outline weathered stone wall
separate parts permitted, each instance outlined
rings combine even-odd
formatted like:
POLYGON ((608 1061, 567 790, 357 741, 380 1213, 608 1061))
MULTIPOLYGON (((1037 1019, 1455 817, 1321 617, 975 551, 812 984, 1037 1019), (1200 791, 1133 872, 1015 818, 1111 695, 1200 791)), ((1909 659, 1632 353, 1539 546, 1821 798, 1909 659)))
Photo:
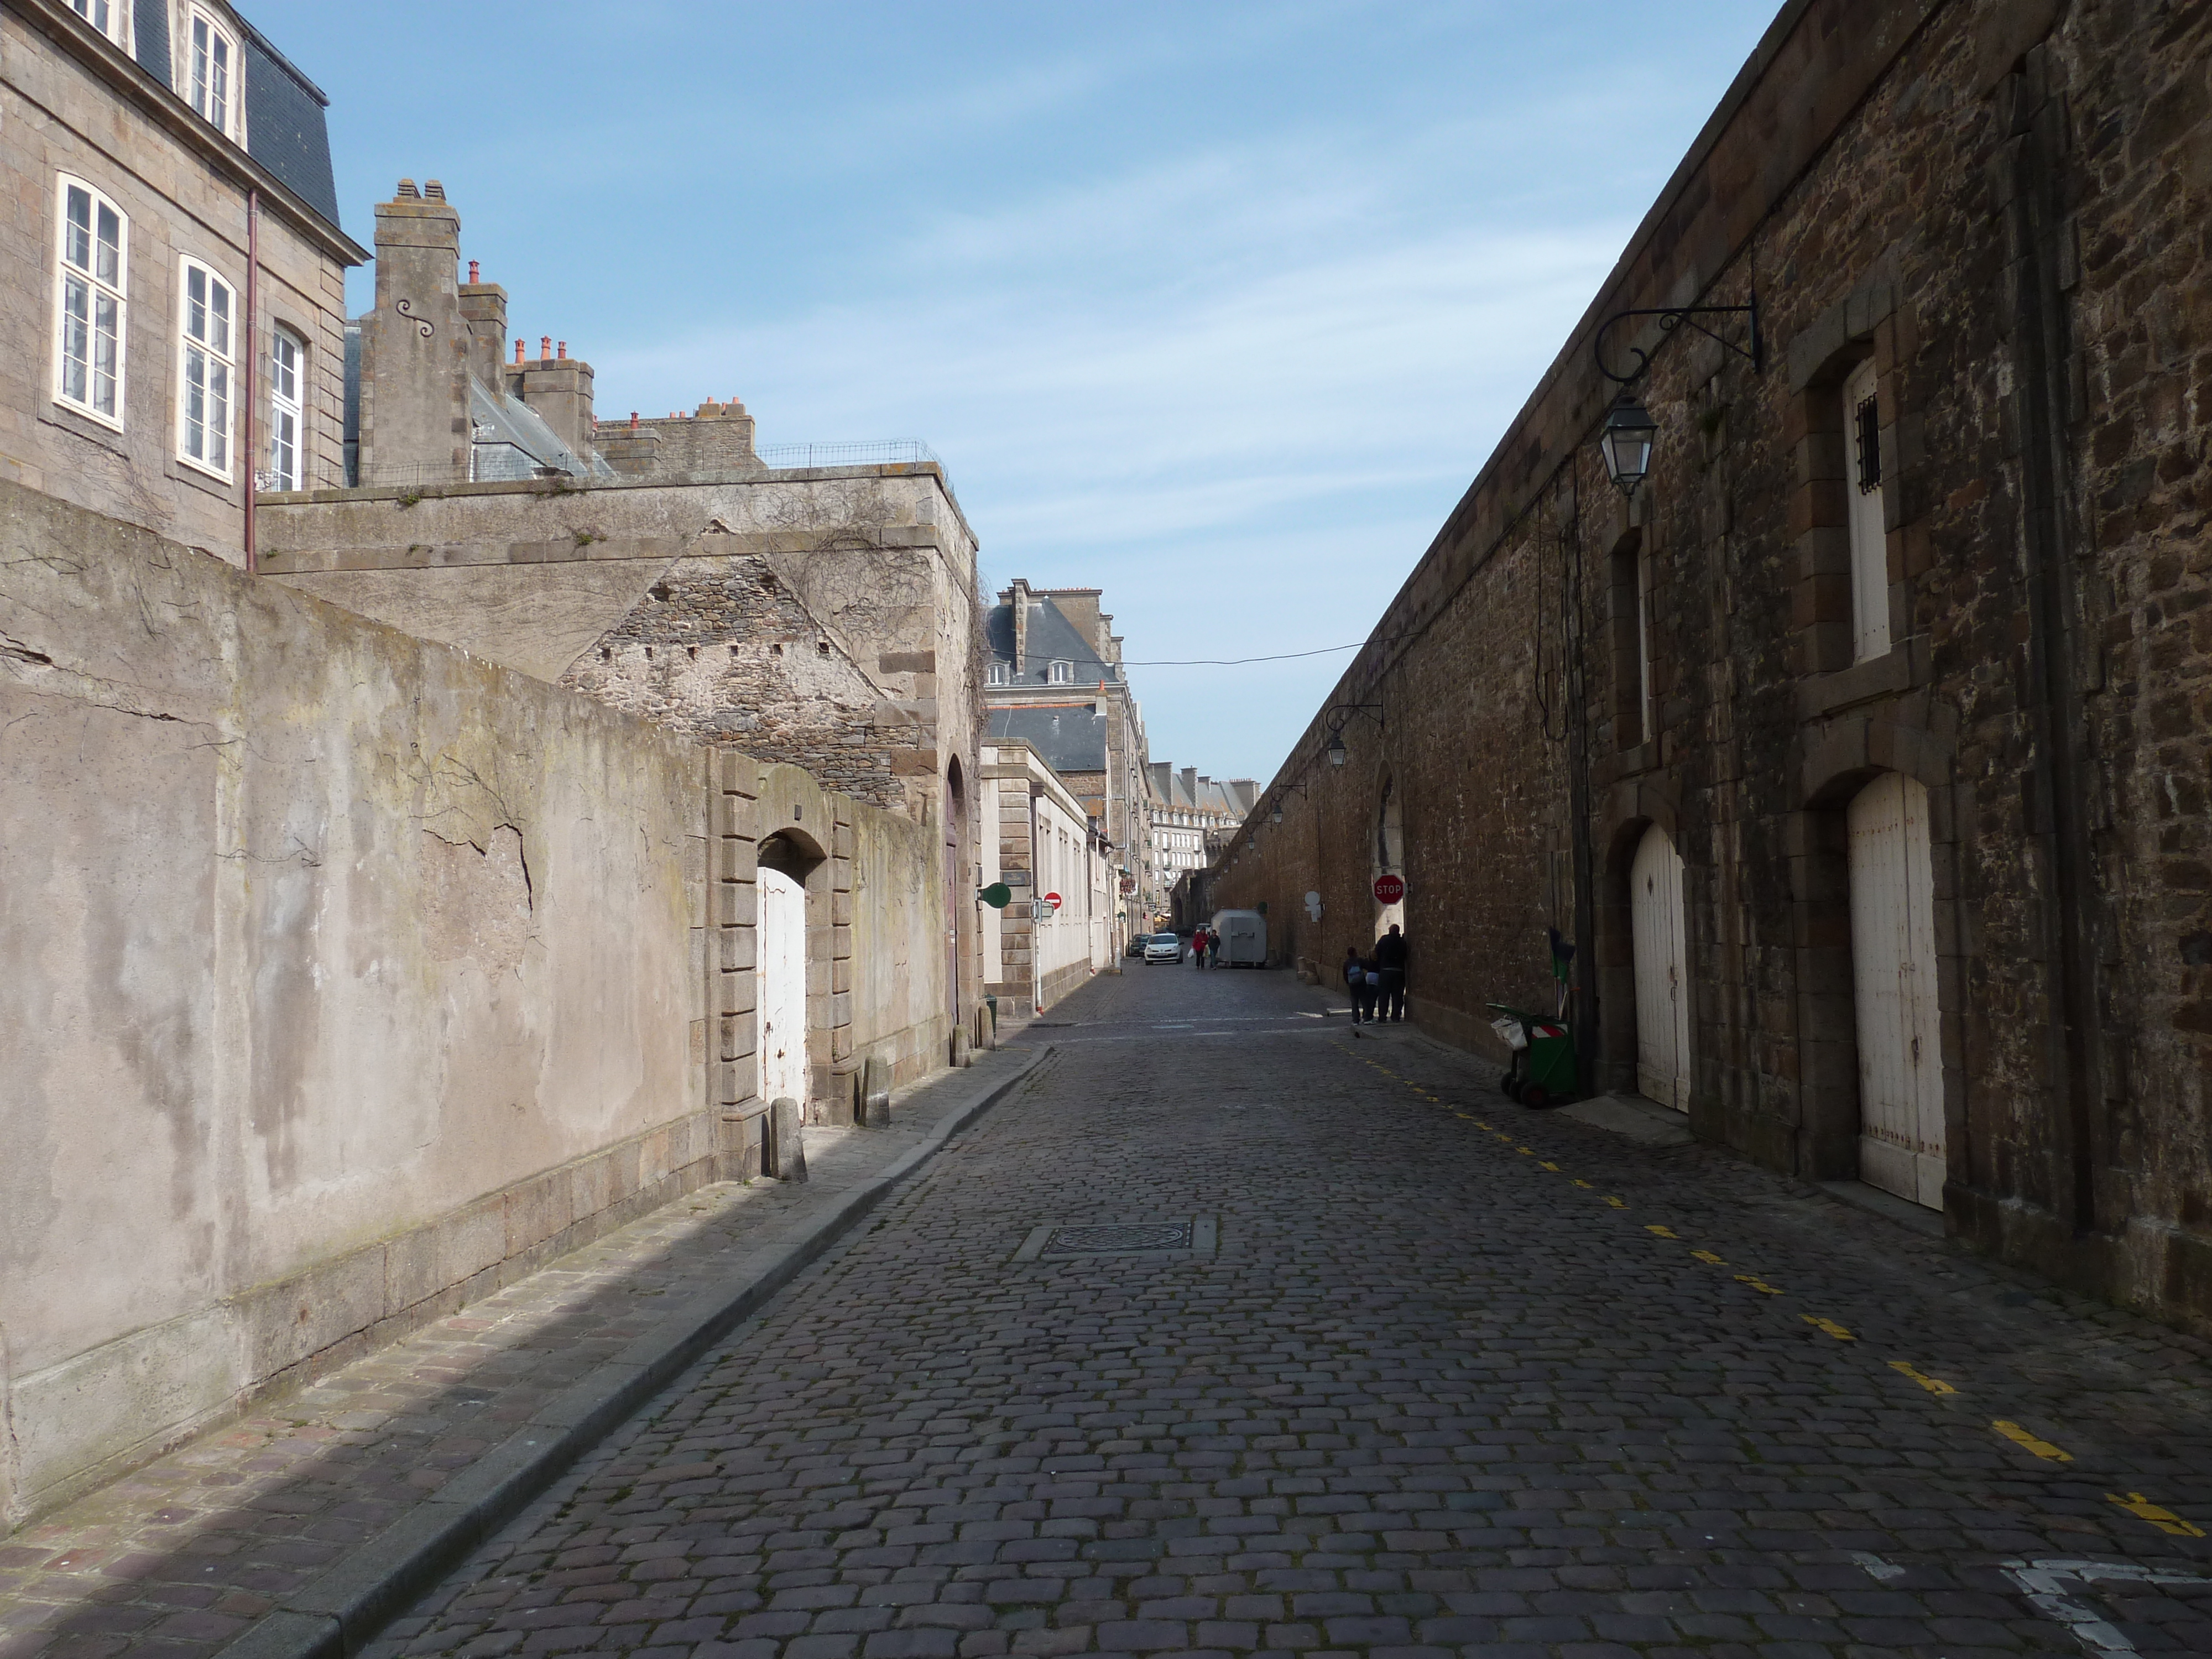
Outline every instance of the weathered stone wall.
POLYGON ((932 810, 950 762, 975 753, 977 673, 974 541, 933 465, 787 471, 686 485, 632 479, 582 489, 556 483, 464 485, 416 491, 339 490, 263 507, 264 568, 299 586, 422 636, 442 640, 690 733, 801 767, 860 799, 919 818, 932 810))
POLYGON ((15 1517, 142 1458, 262 1388, 434 1317, 713 1173, 715 1140, 695 1056, 703 1016, 694 927, 703 919, 704 755, 685 739, 442 647, 425 645, 112 520, 0 483, 0 1040, 11 1067, 0 1119, 0 1321, 7 1337, 0 1507, 15 1517))
POLYGON ((1383 733, 1350 716, 1343 771, 1318 760, 1328 722, 1318 718, 1278 784, 1286 823, 1222 865, 1219 902, 1269 898, 1271 923, 1310 885, 1328 902, 1306 955, 1341 955, 1331 921, 1373 868, 1382 767, 1401 791, 1416 1013, 1446 1034, 1466 1033, 1492 987, 1543 991, 1534 893, 1586 945, 1581 967, 1600 1085, 1633 1087, 1635 1028, 1626 866, 1648 826, 1665 828, 1686 860, 1695 1129, 1808 1177, 1854 1174, 1859 1106, 1844 809, 1870 781, 1899 771, 1929 788, 1949 1225, 2010 1258, 2185 1321, 2212 1325, 2212 1180, 2205 1132, 2212 1063, 2212 601, 2202 404, 2212 364, 2202 270, 2212 193, 2212 15, 2112 3, 1810 3, 1786 7, 1568 344, 1330 701, 1383 704, 1383 733), (1624 512, 1589 447, 1613 388, 1590 368, 1595 325, 1628 307, 1744 302, 1757 273, 1765 369, 1689 333, 1620 332, 1654 354, 1638 394, 1660 423, 1651 480, 1624 512), (1861 489, 1839 385, 1863 361, 1875 363, 1890 649, 1854 662, 1847 503, 1861 489), (1550 694, 1552 743, 1535 701, 1534 637, 1581 682, 1550 694), (1550 574, 1512 592, 1513 563, 1550 574), (1589 871, 1573 869, 1579 811, 1589 871))

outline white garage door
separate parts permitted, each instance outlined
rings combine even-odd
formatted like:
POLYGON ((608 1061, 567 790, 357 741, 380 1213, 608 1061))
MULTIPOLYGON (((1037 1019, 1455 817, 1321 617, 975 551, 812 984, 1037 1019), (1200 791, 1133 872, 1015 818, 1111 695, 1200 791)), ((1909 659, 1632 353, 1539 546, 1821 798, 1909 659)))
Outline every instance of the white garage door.
POLYGON ((1690 1090, 1689 991, 1686 975, 1683 861, 1665 830, 1655 823, 1644 832, 1632 866, 1632 925, 1638 1033, 1638 1087, 1644 1096, 1662 1104, 1686 1112, 1690 1090))
POLYGON ((1930 1207, 1942 1207, 1945 1158, 1930 847, 1926 787, 1915 780, 1893 773, 1882 775, 1853 799, 1848 810, 1849 872, 1861 1115, 1860 1169, 1862 1180, 1930 1207))

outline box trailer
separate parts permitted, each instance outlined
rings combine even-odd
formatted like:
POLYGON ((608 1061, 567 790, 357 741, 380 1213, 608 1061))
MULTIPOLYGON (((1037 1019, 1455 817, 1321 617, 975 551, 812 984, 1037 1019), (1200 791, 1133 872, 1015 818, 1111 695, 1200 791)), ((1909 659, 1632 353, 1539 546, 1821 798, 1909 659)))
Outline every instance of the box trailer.
POLYGON ((1211 929, 1218 940, 1217 960, 1222 965, 1266 966, 1267 957, 1266 918, 1257 910, 1231 909, 1216 913, 1210 924, 1211 929))

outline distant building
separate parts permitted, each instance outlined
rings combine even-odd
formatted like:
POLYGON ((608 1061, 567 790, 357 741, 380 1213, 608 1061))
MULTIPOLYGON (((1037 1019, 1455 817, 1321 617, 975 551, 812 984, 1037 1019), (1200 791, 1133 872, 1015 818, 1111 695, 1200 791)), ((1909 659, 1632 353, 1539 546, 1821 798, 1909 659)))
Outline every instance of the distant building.
POLYGON ((1005 883, 1012 895, 1005 907, 981 907, 981 951, 986 991, 997 998, 1000 1019, 1025 1019, 1048 1008, 1114 960, 1121 947, 1116 870, 1103 829, 1034 749, 1020 740, 1004 738, 981 745, 980 790, 981 885, 1005 883))
POLYGON ((1164 908, 1176 929, 1187 929, 1207 919, 1211 912, 1204 902, 1203 873, 1235 836, 1258 797, 1259 787, 1255 780, 1216 781, 1188 767, 1178 770, 1169 763, 1154 763, 1150 769, 1153 843, 1159 887, 1166 896, 1164 908))
POLYGON ((1123 930, 1146 931, 1165 896, 1149 855, 1151 829, 1146 744, 1141 714, 1121 664, 1121 641, 1110 631, 1111 617, 1100 611, 1101 589, 1036 589, 1016 579, 987 617, 984 702, 988 721, 987 740, 1017 739, 1032 748, 1103 826, 1114 854, 1123 930))

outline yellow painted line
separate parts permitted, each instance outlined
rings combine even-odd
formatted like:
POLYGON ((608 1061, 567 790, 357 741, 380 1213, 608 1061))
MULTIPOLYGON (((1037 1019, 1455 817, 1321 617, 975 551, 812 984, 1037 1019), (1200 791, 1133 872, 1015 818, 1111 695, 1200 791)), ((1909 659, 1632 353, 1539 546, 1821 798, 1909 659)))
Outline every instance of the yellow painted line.
POLYGON ((2207 1535, 2204 1531, 2171 1511, 2150 1501, 2142 1493, 2136 1492, 2124 1498, 2107 1492, 2108 1500, 2172 1535, 2202 1538, 2207 1535))
POLYGON ((1560 1167, 1555 1163, 1548 1161, 1540 1161, 1540 1167, 1548 1171, 1554 1172, 1560 1172, 1560 1167))
POLYGON ((1594 1190, 1591 1183, 1585 1180, 1579 1178, 1574 1178, 1572 1184, 1581 1188, 1594 1190))
POLYGON ((1735 1276, 1738 1282, 1741 1282, 1763 1293, 1771 1295, 1780 1295, 1784 1293, 1779 1288, 1771 1285, 1755 1275, 1740 1274, 1735 1276))
POLYGON ((1700 1249, 1692 1251, 1693 1257, 1711 1265, 1727 1265, 1723 1258, 1711 1251, 1700 1249))
POLYGON ((1890 1367, 1914 1381, 1930 1393, 1941 1395, 1955 1395, 1958 1391, 1955 1387, 1942 1379, 1927 1375, 1916 1369, 1911 1363, 1900 1359, 1889 1362, 1890 1367))
POLYGON ((1661 1237, 1678 1241, 1679 1236, 1673 1232, 1671 1229, 1664 1225, 1653 1224, 1647 1225, 1647 1231, 1661 1237))
POLYGON ((1534 1156, 1532 1149, 1526 1146, 1516 1146, 1516 1152, 1522 1155, 1534 1156))
POLYGON ((1478 1127, 1488 1131, 1492 1130, 1492 1126, 1480 1121, 1472 1119, 1471 1115, 1462 1113, 1458 1115, 1468 1119, 1472 1121, 1475 1121, 1478 1127))
POLYGON ((1620 1209, 1625 1209, 1628 1207, 1623 1200, 1616 1196, 1608 1195, 1605 1200, 1608 1205, 1620 1209))
POLYGON ((1808 1314, 1802 1316, 1805 1321, 1832 1338, 1844 1341, 1856 1340, 1854 1334, 1846 1328, 1833 1321, 1808 1314))
POLYGON ((2037 1437, 2017 1423, 2002 1419, 1992 1421, 1991 1426, 1995 1431, 2037 1456, 2046 1461, 2069 1462, 2074 1461, 2071 1455, 2057 1446, 2037 1437))

